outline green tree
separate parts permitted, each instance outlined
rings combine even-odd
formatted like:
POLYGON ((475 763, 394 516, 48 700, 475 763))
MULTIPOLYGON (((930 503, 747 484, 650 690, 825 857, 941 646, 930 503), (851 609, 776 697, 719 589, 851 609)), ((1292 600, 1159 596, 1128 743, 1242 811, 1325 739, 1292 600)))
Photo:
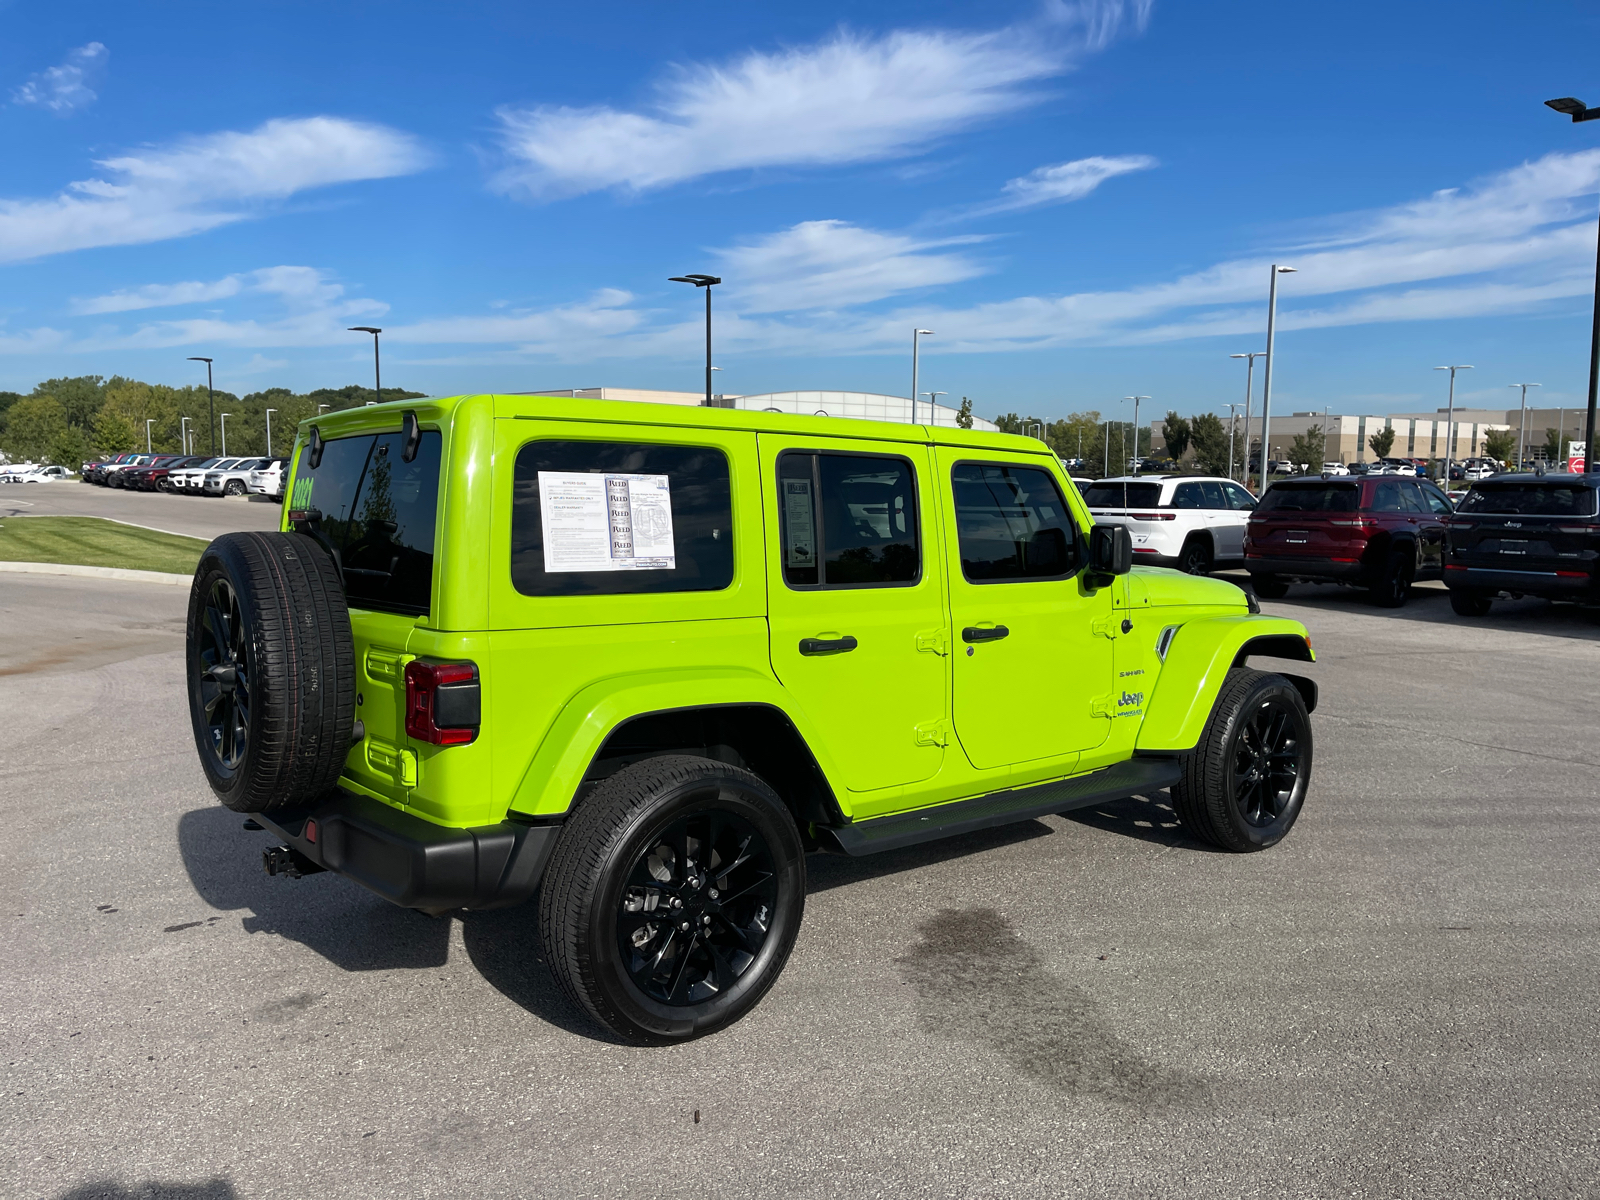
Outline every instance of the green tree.
POLYGON ((97 375, 65 377, 46 380, 36 385, 31 396, 36 398, 48 396, 60 403, 66 423, 84 428, 91 427, 104 399, 107 386, 124 381, 116 377, 109 381, 97 375))
POLYGON ((964 429, 971 429, 973 425, 973 410, 969 397, 963 396, 956 420, 957 426, 964 429))
POLYGON ((1303 463, 1309 471, 1314 472, 1320 470, 1325 449, 1325 440, 1321 424, 1312 424, 1305 433, 1297 435, 1291 441, 1287 457, 1289 462, 1298 466, 1303 463))
POLYGON ((1508 429, 1489 429, 1484 435, 1483 448, 1486 455, 1502 462, 1507 462, 1514 458, 1517 450, 1517 435, 1515 431, 1508 429))
POLYGON ((1546 459, 1556 461, 1564 464, 1567 457, 1566 450, 1572 439, 1559 433, 1556 428, 1547 428, 1542 448, 1546 459))
POLYGON ((1175 461, 1181 460, 1190 446, 1192 431, 1190 422, 1180 416, 1175 411, 1169 410, 1166 415, 1163 427, 1167 455, 1175 461))
POLYGON ((1048 423, 1045 428, 1045 440, 1059 457, 1066 459, 1082 457, 1086 460, 1093 458, 1096 447, 1100 445, 1100 414, 1096 411, 1071 413, 1066 418, 1048 423))
POLYGON ((3 426, 4 414, 9 408, 22 398, 21 394, 9 391, 0 391, 0 426, 3 426))
POLYGON ((373 389, 358 385, 349 385, 338 389, 326 388, 313 391, 306 397, 313 405, 328 404, 334 411, 364 405, 369 402, 388 402, 403 399, 426 397, 426 393, 416 392, 398 388, 383 388, 381 398, 373 389))
POLYGON ((1031 416, 1024 418, 1012 412, 1002 415, 998 415, 992 419, 999 431, 1016 434, 1024 434, 1025 428, 1038 423, 1038 418, 1031 416))
POLYGON ((1369 447, 1377 458, 1381 459, 1389 456, 1394 444, 1396 432, 1391 425, 1369 435, 1367 440, 1369 447))
POLYGON ((4 437, 4 449, 15 458, 33 460, 48 457, 52 445, 68 430, 63 406, 50 395, 28 397, 11 406, 7 413, 7 422, 4 437))
POLYGON ((88 433, 81 427, 67 424, 52 440, 47 455, 51 462, 65 466, 74 471, 80 470, 81 464, 89 460, 93 454, 93 447, 88 433))
POLYGON ((1229 440, 1227 428, 1215 413, 1204 413, 1198 415, 1189 422, 1189 447, 1193 453, 1193 461, 1196 468, 1208 474, 1217 475, 1230 475, 1231 465, 1228 461, 1229 453, 1229 440))

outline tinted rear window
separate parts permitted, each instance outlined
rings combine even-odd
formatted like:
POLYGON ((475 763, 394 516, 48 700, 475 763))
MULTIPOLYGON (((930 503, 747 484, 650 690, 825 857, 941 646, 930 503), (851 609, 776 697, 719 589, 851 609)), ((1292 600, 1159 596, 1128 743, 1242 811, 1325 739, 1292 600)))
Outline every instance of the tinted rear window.
POLYGON ((1158 506, 1161 488, 1160 483, 1125 483, 1097 482, 1088 486, 1082 493, 1086 504, 1091 508, 1149 508, 1158 506))
POLYGON ((403 439, 400 432, 327 440, 319 466, 311 468, 309 451, 303 451, 290 507, 297 528, 314 535, 333 553, 342 570, 347 597, 353 607, 411 615, 425 615, 430 609, 441 441, 438 431, 423 431, 417 455, 411 463, 402 462, 403 439))
POLYGON ((1256 512, 1356 512, 1358 507, 1359 485, 1320 483, 1305 484, 1281 483, 1272 485, 1259 502, 1256 512))
POLYGON ((730 470, 726 455, 713 447, 589 441, 535 441, 522 446, 515 461, 512 509, 511 578, 518 591, 529 596, 657 593, 720 590, 732 584, 734 572, 730 470))
POLYGON ((1473 487, 1457 507, 1457 512, 1539 516, 1593 516, 1596 512, 1595 491, 1581 486, 1550 484, 1481 484, 1473 487))

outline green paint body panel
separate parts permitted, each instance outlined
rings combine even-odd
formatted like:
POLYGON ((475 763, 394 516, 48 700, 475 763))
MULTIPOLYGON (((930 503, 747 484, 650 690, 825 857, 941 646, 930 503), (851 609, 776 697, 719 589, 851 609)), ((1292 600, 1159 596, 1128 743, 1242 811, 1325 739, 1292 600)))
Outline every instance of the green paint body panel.
POLYGON ((470 396, 441 400, 401 401, 327 414, 302 424, 295 447, 295 473, 315 423, 325 439, 398 430, 406 410, 443 437, 431 610, 421 618, 352 610, 364 739, 349 752, 342 785, 443 826, 480 827, 516 814, 557 818, 569 809, 596 756, 619 725, 646 714, 718 706, 765 706, 783 713, 805 743, 849 821, 907 811, 1096 770, 1143 752, 1179 752, 1195 746, 1228 669, 1247 642, 1265 635, 1306 639, 1298 622, 1249 614, 1243 592, 1229 583, 1143 567, 1096 588, 1082 578, 974 585, 962 573, 949 480, 958 462, 995 461, 1050 471, 1083 535, 1093 522, 1056 458, 1035 439, 954 429, 692 407, 525 396, 470 396), (513 465, 523 445, 541 439, 643 442, 717 448, 728 459, 733 511, 734 580, 723 590, 639 595, 527 596, 511 584, 513 465), (911 586, 833 591, 790 590, 779 567, 776 459, 785 450, 884 454, 909 460, 916 474, 922 572, 911 586), (471 660, 480 668, 483 724, 471 745, 443 748, 408 740, 403 729, 404 663, 415 657, 471 660), (800 638, 845 634, 862 639, 858 651, 820 658, 795 653, 800 638), (1006 640, 965 647, 961 628, 998 624, 1014 630, 1006 640), (1163 661, 1157 643, 1168 626, 1177 626, 1163 661))

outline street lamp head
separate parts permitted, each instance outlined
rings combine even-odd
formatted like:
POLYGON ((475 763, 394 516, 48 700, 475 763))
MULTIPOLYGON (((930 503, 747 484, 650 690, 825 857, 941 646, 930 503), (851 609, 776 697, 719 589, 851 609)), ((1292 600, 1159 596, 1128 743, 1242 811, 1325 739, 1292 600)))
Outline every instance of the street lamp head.
POLYGON ((722 282, 722 278, 697 273, 679 277, 669 277, 669 281, 689 283, 697 287, 716 285, 722 282))
POLYGON ((213 362, 213 358, 206 357, 190 356, 187 361, 199 361, 208 363, 208 364, 213 362))
POLYGON ((725 370, 718 366, 712 366, 709 370, 719 372, 725 370))
POLYGON ((1570 116, 1575 120, 1579 120, 1587 110, 1586 103, 1574 97, 1564 97, 1545 101, 1546 106, 1557 112, 1570 116))
POLYGON ((934 335, 935 331, 924 329, 916 329, 913 334, 920 335, 934 335))
POLYGON ((1297 273, 1297 269, 1292 267, 1284 266, 1278 266, 1275 268, 1278 273, 1297 273))
POLYGON ((374 335, 380 334, 383 330, 378 327, 364 327, 349 327, 348 331, 362 332, 374 335))

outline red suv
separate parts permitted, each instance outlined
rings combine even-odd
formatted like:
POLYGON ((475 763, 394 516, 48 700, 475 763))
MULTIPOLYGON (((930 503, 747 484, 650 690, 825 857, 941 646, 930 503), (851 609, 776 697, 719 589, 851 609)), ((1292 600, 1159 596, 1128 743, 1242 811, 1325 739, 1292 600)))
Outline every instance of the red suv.
POLYGON ((1415 580, 1442 578, 1445 526, 1454 509, 1439 487, 1425 479, 1386 476, 1373 478, 1318 477, 1277 482, 1269 488, 1250 517, 1245 540, 1245 559, 1256 594, 1269 599, 1282 598, 1292 582, 1338 583, 1368 588, 1375 603, 1389 608, 1403 605, 1415 580))

